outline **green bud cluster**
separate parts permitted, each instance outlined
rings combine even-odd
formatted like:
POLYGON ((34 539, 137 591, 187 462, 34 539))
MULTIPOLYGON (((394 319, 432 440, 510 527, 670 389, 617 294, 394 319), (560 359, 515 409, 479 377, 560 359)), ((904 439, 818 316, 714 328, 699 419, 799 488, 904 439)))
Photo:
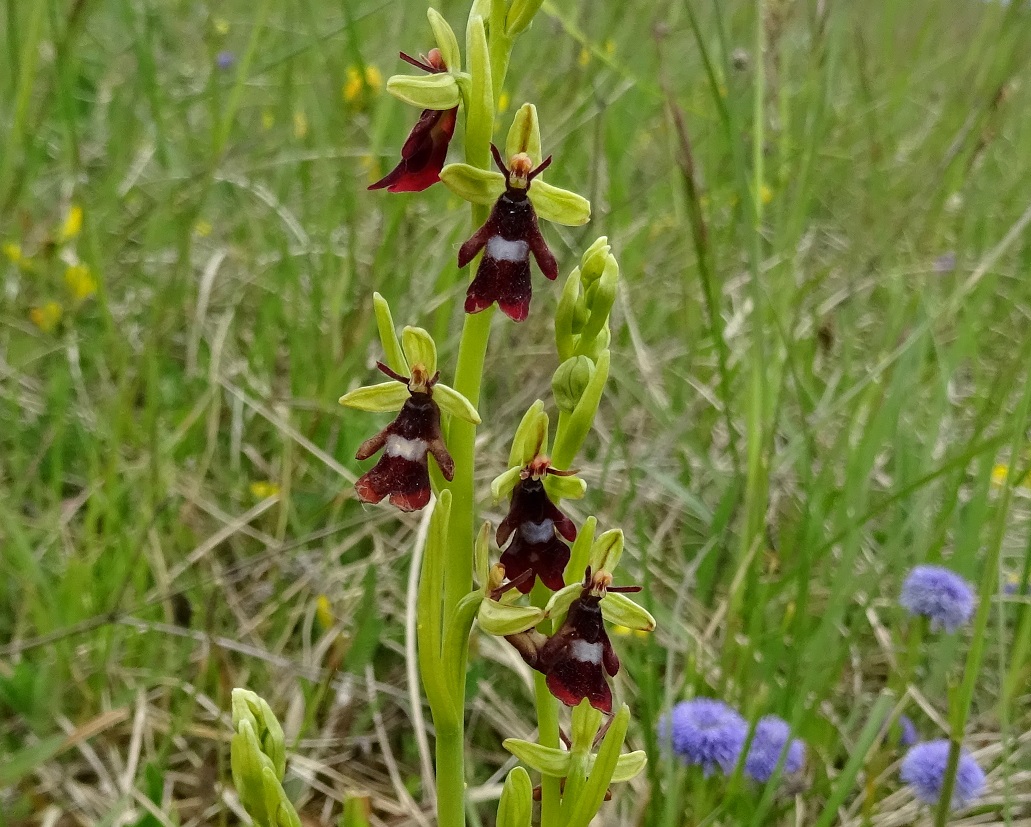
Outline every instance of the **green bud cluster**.
POLYGON ((243 806, 258 827, 300 827, 300 819, 282 786, 286 763, 284 733, 277 719, 264 699, 249 690, 237 688, 232 691, 232 712, 234 732, 231 742, 231 770, 234 784, 243 806))

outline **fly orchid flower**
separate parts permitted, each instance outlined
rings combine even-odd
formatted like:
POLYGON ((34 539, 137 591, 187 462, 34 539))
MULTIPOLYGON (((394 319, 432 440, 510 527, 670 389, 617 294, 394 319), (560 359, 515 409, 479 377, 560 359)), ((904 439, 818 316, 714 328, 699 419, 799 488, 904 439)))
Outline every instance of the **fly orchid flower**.
MULTIPOLYGON (((594 708, 606 713, 612 711, 612 695, 606 676, 615 677, 621 665, 605 630, 602 601, 608 597, 641 590, 640 586, 616 587, 611 586, 611 574, 603 570, 592 576, 589 566, 578 595, 569 604, 565 619, 555 634, 548 638, 534 630, 507 637, 528 664, 545 675, 548 688, 554 696, 568 706, 574 707, 586 698, 594 708)), ((637 626, 646 615, 643 625, 653 628, 655 623, 644 610, 635 606, 641 614, 637 626)))
MULTIPOLYGON (((445 480, 453 479, 454 464, 445 444, 441 428, 441 410, 476 424, 480 421, 475 409, 463 396, 439 382, 439 373, 436 369, 436 348, 428 333, 420 328, 406 327, 402 333, 403 348, 393 337, 392 346, 385 341, 389 364, 378 362, 376 367, 392 381, 351 391, 340 398, 340 404, 360 410, 378 412, 399 410, 397 417, 384 429, 361 445, 356 454, 357 460, 365 460, 384 449, 383 455, 374 467, 357 480, 355 488, 361 502, 378 503, 387 496, 392 504, 405 511, 421 510, 429 501, 431 490, 427 455, 432 454, 445 480)), ((382 310, 377 302, 377 315, 382 310)))
POLYGON ((563 540, 571 543, 578 537, 575 525, 555 504, 555 499, 583 497, 587 485, 571 471, 562 471, 553 467, 547 453, 549 418, 543 410, 543 402, 537 401, 527 412, 517 430, 513 443, 508 471, 496 478, 492 484, 492 493, 496 501, 511 493, 509 512, 498 527, 496 538, 499 548, 512 540, 501 556, 500 562, 510 580, 518 583, 517 589, 524 594, 530 593, 537 577, 553 592, 564 588, 563 574, 570 559, 570 549, 563 540))
POLYGON ((431 76, 399 75, 388 79, 387 90, 403 101, 424 108, 401 150, 401 161, 389 174, 367 188, 373 190, 385 188, 390 192, 421 192, 438 181, 456 125, 458 107, 461 97, 459 84, 467 78, 457 71, 460 64, 460 53, 455 35, 442 16, 431 8, 427 12, 439 46, 416 59, 401 51, 401 59, 431 76))
POLYGON ((558 265, 539 229, 538 217, 569 226, 584 225, 590 218, 590 203, 583 197, 550 185, 539 178, 552 161, 551 156, 542 160, 539 130, 535 108, 527 103, 518 111, 506 144, 507 165, 496 145, 490 145, 499 172, 484 170, 465 164, 450 164, 441 171, 440 179, 456 194, 474 203, 493 207, 487 221, 459 248, 458 267, 466 267, 480 251, 485 251, 475 277, 468 289, 465 307, 467 313, 478 313, 497 302, 502 311, 516 322, 523 321, 528 315, 532 291, 529 262, 531 253, 545 276, 552 281, 558 277, 558 265))

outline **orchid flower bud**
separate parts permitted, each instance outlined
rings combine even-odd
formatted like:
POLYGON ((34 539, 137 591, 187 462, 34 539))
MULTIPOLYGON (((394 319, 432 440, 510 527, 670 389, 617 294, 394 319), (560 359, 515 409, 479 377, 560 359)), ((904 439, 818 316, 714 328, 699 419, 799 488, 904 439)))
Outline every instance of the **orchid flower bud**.
POLYGON ((532 794, 532 787, 528 773, 522 767, 515 767, 509 773, 506 779, 499 804, 496 823, 497 827, 530 827, 531 823, 533 805, 532 794))
POLYGON ((578 355, 568 359, 561 364, 553 375, 552 388, 556 404, 560 410, 566 413, 572 413, 580 401, 594 374, 595 366, 591 359, 583 355, 578 355))
POLYGON ((259 827, 300 827, 300 820, 281 785, 285 772, 285 740, 281 726, 266 702, 253 692, 236 687, 232 693, 232 712, 235 732, 231 740, 231 768, 234 784, 244 807, 259 827))

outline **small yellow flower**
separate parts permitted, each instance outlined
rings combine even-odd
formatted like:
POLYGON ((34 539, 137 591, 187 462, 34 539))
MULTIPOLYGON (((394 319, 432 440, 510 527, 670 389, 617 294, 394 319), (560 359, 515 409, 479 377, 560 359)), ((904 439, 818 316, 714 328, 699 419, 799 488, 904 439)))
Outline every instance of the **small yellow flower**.
POLYGON ((303 111, 298 110, 294 112, 293 119, 293 127, 294 135, 297 140, 301 140, 307 136, 309 127, 307 117, 303 111))
POLYGON ((365 69, 365 85, 372 93, 377 93, 383 88, 383 79, 382 74, 378 68, 374 65, 368 64, 365 69))
POLYGON ((504 91, 502 91, 498 99, 497 110, 500 115, 507 111, 510 104, 510 97, 508 93, 504 91))
POLYGON ((272 111, 268 109, 262 111, 261 122, 263 130, 268 131, 275 125, 275 117, 272 111))
POLYGON ((351 66, 346 69, 346 80, 342 88, 342 93, 344 100, 348 103, 353 103, 357 101, 361 94, 364 85, 362 75, 356 67, 351 66))
POLYGON ((615 52, 616 48, 616 43, 611 37, 605 41, 604 47, 605 51, 608 56, 612 56, 615 52))
POLYGON ((330 602, 328 598, 325 594, 319 594, 316 600, 316 617, 320 625, 324 631, 328 631, 334 626, 335 620, 330 602))
POLYGON ((8 242, 3 245, 2 250, 4 254, 12 264, 19 265, 25 260, 23 255, 21 246, 16 242, 8 242))
POLYGON ((1001 485, 1005 483, 1008 477, 1008 466, 1004 464, 998 464, 993 467, 991 475, 991 481, 997 485, 1001 485))
POLYGON ((771 187, 764 183, 761 187, 760 192, 760 198, 763 204, 766 205, 772 201, 774 197, 774 192, 771 187))
POLYGON ((204 219, 201 219, 196 222, 194 229, 197 235, 202 238, 207 237, 211 234, 213 228, 210 222, 204 219))
POLYGON ((61 305, 54 301, 49 301, 42 305, 31 309, 30 312, 30 319, 39 329, 45 333, 50 333, 54 331, 60 323, 63 316, 63 309, 61 305))
POLYGON ((230 27, 229 23, 225 18, 219 17, 214 19, 213 23, 213 27, 216 33, 221 36, 225 36, 229 33, 230 27))
POLYGON ((83 210, 80 205, 72 204, 64 220, 58 239, 61 242, 67 242, 77 237, 81 232, 83 221, 83 210))
POLYGON ((82 264, 69 265, 65 272, 65 282, 76 301, 82 301, 94 295, 98 286, 97 282, 86 265, 82 264))
POLYGON ((590 50, 585 46, 583 46, 580 51, 578 58, 578 65, 585 68, 590 63, 591 57, 590 50))
POLYGON ((257 499, 265 499, 269 497, 275 496, 280 493, 279 485, 267 480, 253 482, 250 486, 249 489, 252 496, 257 499))

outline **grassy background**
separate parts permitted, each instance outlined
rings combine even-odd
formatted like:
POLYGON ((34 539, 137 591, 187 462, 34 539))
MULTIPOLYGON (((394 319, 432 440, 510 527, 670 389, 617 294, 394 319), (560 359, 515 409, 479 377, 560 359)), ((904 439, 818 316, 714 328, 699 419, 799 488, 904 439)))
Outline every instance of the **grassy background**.
MULTIPOLYGON (((616 639, 626 666, 616 687, 638 715, 631 740, 653 748, 649 773, 605 810, 606 823, 905 824, 927 816, 897 784, 896 752, 861 737, 886 686, 926 737, 942 737, 964 673, 973 691, 965 742, 990 774, 989 793, 964 817, 982 824, 1031 817, 1031 606, 1026 588, 1000 597, 1006 577, 1027 580, 1031 561, 1027 498, 1031 308, 1029 222, 1031 20, 1023 9, 969 0, 860 3, 766 0, 759 18, 755 3, 551 2, 516 50, 507 86, 509 115, 524 99, 538 104, 554 182, 590 195, 596 216, 586 229, 544 228, 565 272, 599 233, 610 236, 625 277, 614 317, 613 380, 582 466, 592 490, 575 512, 627 531, 624 580, 644 582, 661 630, 649 640, 616 639), (727 779, 689 777, 654 750, 654 721, 672 702, 696 693, 726 697, 753 718, 772 711, 792 720, 811 748, 805 778, 769 792, 727 779), (898 673, 908 628, 896 599, 903 574, 918 561, 944 561, 980 585, 984 629, 925 639, 911 685, 898 673)), ((375 824, 425 823, 425 789, 404 657, 407 557, 419 520, 355 503, 353 449, 380 421, 338 411, 335 398, 371 375, 371 289, 388 296, 397 321, 428 326, 453 361, 464 281, 453 265, 468 211, 439 186, 418 197, 369 194, 363 187, 391 167, 415 112, 379 91, 374 74, 397 71, 396 51, 428 48, 423 2, 362 0, 199 4, 182 0, 8 0, 0 5, 0 244, 0 785, 0 824, 233 824, 241 813, 228 784, 228 690, 246 684, 273 703, 296 747, 288 788, 311 824, 334 823, 347 795, 369 795, 375 824), (61 233, 76 204, 85 216, 80 233, 61 233)), ((558 291, 539 282, 531 320, 518 328, 499 319, 488 358, 481 463, 485 513, 498 520, 486 494, 522 410, 547 391, 555 358, 548 318, 558 291)), ((528 676, 496 640, 477 637, 470 678, 473 799, 490 801, 506 766, 500 739, 533 732, 528 676)), ((467 4, 452 0, 437 6, 460 31, 467 4)), ((472 813, 491 823, 493 804, 472 813)))

